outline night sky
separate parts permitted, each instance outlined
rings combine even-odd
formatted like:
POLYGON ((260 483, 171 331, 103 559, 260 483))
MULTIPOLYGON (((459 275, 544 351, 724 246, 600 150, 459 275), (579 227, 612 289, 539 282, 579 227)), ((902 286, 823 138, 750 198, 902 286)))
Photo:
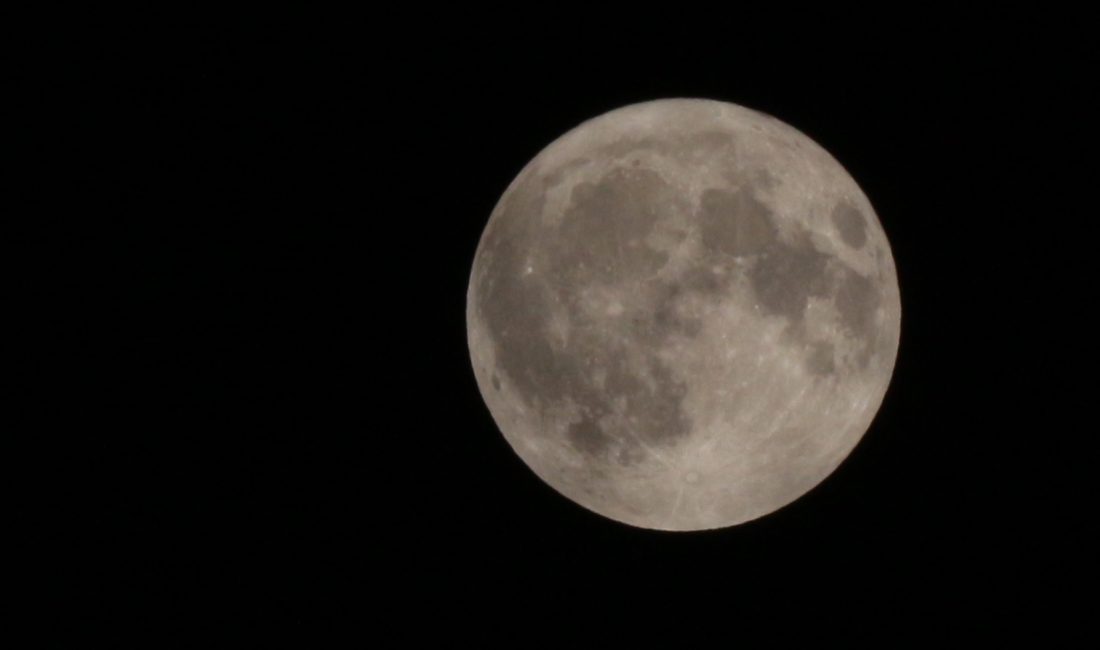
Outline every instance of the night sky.
POLYGON ((1020 628, 1073 633, 1095 601, 1094 477, 1086 447, 1096 426, 1078 417, 1094 387, 1091 309, 1095 205, 1079 197, 1096 183, 1089 94, 1096 40, 1068 20, 911 20, 842 16, 766 28, 735 16, 662 18, 643 29, 608 20, 503 19, 499 14, 400 16, 383 12, 325 28, 199 20, 160 31, 135 24, 125 38, 59 36, 51 54, 62 71, 29 169, 66 182, 33 198, 26 236, 35 261, 18 281, 40 308, 21 310, 33 372, 15 393, 28 432, 45 446, 48 472, 16 493, 26 512, 48 513, 46 584, 168 643, 180 633, 230 625, 243 640, 276 631, 351 626, 351 641, 499 638, 513 647, 547 632, 597 629, 631 638, 689 630, 732 645, 809 625, 823 639, 895 639, 956 629, 999 635, 1020 628), (721 531, 673 534, 636 529, 602 518, 561 497, 531 473, 501 437, 477 391, 465 342, 465 292, 478 238, 505 186, 542 147, 588 118, 629 103, 664 97, 702 97, 735 102, 776 116, 815 139, 844 165, 874 205, 893 249, 902 297, 902 336, 893 382, 871 430, 836 472, 802 499, 763 519, 721 531))

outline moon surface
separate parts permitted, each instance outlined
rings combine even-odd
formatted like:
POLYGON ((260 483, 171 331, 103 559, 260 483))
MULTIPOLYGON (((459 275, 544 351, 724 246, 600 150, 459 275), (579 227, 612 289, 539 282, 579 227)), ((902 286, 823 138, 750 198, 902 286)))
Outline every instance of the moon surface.
POLYGON ((797 499, 832 473, 865 434, 886 393, 897 355, 901 311, 895 266, 887 238, 868 199, 840 163, 807 136, 773 117, 734 104, 700 99, 669 99, 624 106, 581 124, 543 149, 509 185, 492 213, 478 245, 467 294, 468 343, 476 381, 494 421, 518 456, 545 482, 576 503, 613 520, 644 528, 684 531, 728 527, 766 515, 797 499))

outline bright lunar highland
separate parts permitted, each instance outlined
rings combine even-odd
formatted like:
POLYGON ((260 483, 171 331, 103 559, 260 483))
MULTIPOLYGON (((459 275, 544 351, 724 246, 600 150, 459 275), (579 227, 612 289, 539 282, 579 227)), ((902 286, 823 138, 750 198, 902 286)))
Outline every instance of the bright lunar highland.
POLYGON ((492 213, 476 250, 467 296, 468 343, 476 380, 492 417, 515 452, 542 480, 576 503, 609 518, 639 527, 667 530, 697 530, 732 526, 771 513, 806 493, 836 469, 868 429, 885 396, 898 350, 901 308, 894 261, 885 233, 868 199, 836 159, 808 137, 773 117, 734 104, 700 99, 668 99, 626 106, 580 124, 538 153, 507 188, 492 213))

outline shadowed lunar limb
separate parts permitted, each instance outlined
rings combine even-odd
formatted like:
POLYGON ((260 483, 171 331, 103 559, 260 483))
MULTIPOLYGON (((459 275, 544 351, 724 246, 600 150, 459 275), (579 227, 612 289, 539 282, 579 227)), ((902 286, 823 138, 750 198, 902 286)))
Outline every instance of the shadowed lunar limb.
POLYGON ((543 150, 509 186, 493 212, 477 249, 468 292, 467 319, 470 353, 479 387, 492 415, 508 442, 539 477, 570 499, 602 515, 637 526, 669 530, 694 530, 734 525, 770 513, 805 493, 833 471, 867 430, 888 386, 897 350, 900 312, 896 277, 886 238, 867 199, 839 164, 815 143, 780 121, 735 105, 703 100, 665 100, 625 107, 584 123, 543 150))

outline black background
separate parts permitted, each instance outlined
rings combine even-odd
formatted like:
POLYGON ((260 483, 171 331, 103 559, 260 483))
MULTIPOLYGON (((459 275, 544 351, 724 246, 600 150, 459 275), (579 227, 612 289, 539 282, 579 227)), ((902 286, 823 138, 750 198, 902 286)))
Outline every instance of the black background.
POLYGON ((48 470, 15 491, 23 512, 45 513, 46 589, 166 644, 189 632, 230 625, 245 637, 346 622, 362 636, 505 636, 513 644, 554 631, 599 627, 626 636, 709 631, 730 643, 805 628, 826 640, 962 628, 987 635, 1025 628, 1073 633, 1086 619, 1094 564, 1087 443, 1095 427, 1074 420, 1090 388, 1079 377, 1089 368, 1090 234, 1096 207, 1080 198, 1095 183, 1089 143, 1092 35, 1065 21, 1001 15, 970 21, 844 15, 760 20, 739 15, 659 16, 645 28, 594 16, 396 15, 381 11, 332 26, 131 19, 124 38, 105 37, 94 20, 77 38, 59 37, 51 50, 63 99, 51 101, 24 170, 47 177, 49 190, 24 187, 33 260, 15 278, 38 305, 22 312, 31 367, 14 396, 32 438, 45 445, 48 470), (872 429, 840 469, 803 499, 763 519, 722 531, 674 535, 625 527, 573 505, 531 474, 498 433, 475 385, 465 344, 465 291, 477 241, 497 199, 521 167, 547 143, 587 118, 628 103, 678 95, 728 100, 770 113, 803 131, 835 155, 869 195, 894 249, 903 303, 902 340, 893 383, 872 429))

